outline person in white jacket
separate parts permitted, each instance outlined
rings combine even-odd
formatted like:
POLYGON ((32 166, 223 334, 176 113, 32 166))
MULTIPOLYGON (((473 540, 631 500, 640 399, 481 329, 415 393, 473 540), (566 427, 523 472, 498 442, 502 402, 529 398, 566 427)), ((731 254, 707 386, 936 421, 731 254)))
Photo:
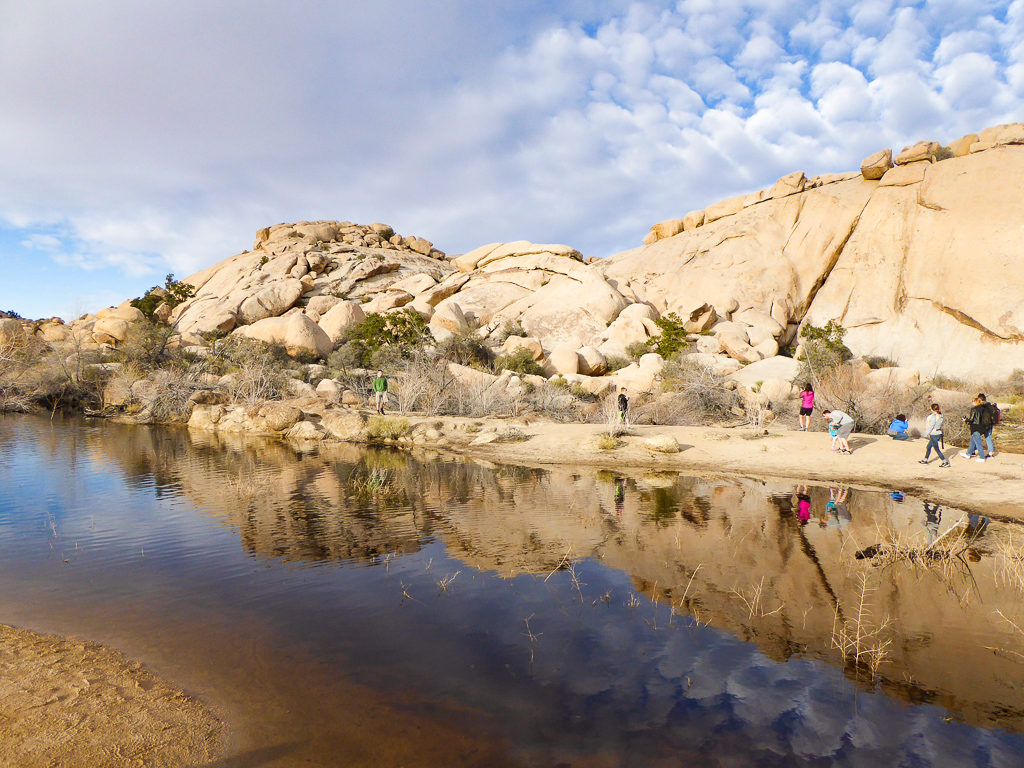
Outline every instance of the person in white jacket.
POLYGON ((944 417, 938 404, 934 403, 931 406, 932 413, 928 416, 926 427, 926 434, 929 441, 926 448, 926 452, 924 457, 919 463, 928 465, 931 452, 934 449, 941 461, 940 467, 950 467, 948 459, 943 454, 939 446, 943 438, 944 417))
POLYGON ((854 430, 855 422, 853 418, 846 413, 838 410, 825 410, 823 414, 837 430, 836 440, 839 444, 841 453, 846 454, 852 454, 848 440, 854 430))

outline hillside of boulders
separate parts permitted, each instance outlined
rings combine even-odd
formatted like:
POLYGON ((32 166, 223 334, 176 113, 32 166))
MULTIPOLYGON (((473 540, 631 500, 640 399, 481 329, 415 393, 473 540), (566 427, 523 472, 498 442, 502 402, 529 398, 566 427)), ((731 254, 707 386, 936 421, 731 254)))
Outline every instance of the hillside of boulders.
MULTIPOLYGON (((806 372, 802 329, 838 323, 850 354, 873 362, 858 369, 864 382, 908 388, 939 378, 981 382, 1005 379, 1024 367, 1024 203, 1024 124, 993 127, 948 143, 921 141, 895 154, 887 148, 865 159, 859 171, 810 177, 797 171, 758 192, 731 198, 652 226, 640 247, 605 259, 587 258, 570 246, 522 241, 486 244, 466 254, 448 255, 420 236, 402 236, 387 224, 322 221, 279 224, 258 231, 253 247, 181 280, 188 293, 173 300, 158 288, 151 295, 152 319, 169 329, 164 343, 196 358, 212 354, 224 339, 246 339, 275 346, 300 362, 328 361, 346 341, 347 334, 371 315, 421 317, 433 345, 471 336, 492 359, 531 360, 533 380, 553 380, 598 397, 622 386, 633 392, 658 392, 666 361, 654 345, 670 326, 686 336, 688 361, 735 381, 740 388, 780 402, 792 397, 806 372)), ((127 302, 71 321, 0 319, 0 335, 20 332, 49 345, 72 345, 76 354, 111 357, 125 344, 136 324, 150 322, 138 302, 127 302)), ((525 370, 506 373, 502 386, 523 387, 525 370)))

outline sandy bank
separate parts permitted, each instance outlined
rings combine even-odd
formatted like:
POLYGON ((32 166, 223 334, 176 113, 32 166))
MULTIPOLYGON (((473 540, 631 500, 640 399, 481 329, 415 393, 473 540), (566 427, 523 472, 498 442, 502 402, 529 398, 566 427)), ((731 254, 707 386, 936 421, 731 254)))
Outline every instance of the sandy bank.
POLYGON ((153 675, 141 665, 104 646, 72 638, 44 635, 0 624, 0 764, 7 766, 64 766, 68 768, 115 765, 180 766, 211 764, 222 752, 223 725, 209 708, 153 675))

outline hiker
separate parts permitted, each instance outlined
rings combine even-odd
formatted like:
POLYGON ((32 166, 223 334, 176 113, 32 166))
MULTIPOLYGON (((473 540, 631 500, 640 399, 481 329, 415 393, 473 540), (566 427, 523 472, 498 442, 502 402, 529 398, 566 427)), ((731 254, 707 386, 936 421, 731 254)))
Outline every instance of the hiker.
POLYGON ((976 461, 983 464, 987 458, 983 437, 992 425, 992 415, 984 394, 980 393, 973 399, 973 406, 968 416, 963 417, 963 421, 967 424, 971 432, 970 442, 966 451, 961 452, 961 456, 969 459, 977 453, 976 461))
POLYGON ((909 424, 905 415, 901 413, 897 415, 888 428, 887 433, 892 439, 896 440, 905 441, 910 439, 908 432, 909 424))
POLYGON ((626 422, 628 407, 628 400, 625 387, 620 387, 619 393, 617 397, 617 405, 619 420, 624 423, 626 422))
POLYGON ((838 443, 840 448, 840 452, 846 454, 852 454, 848 440, 854 429, 855 425, 855 421, 847 413, 837 410, 830 410, 826 409, 823 413, 823 416, 829 419, 830 425, 835 425, 837 432, 835 439, 838 443))
POLYGON ((994 428, 1001 420, 1001 412, 996 403, 989 403, 983 393, 981 397, 989 409, 990 417, 990 425, 987 431, 983 434, 986 444, 989 457, 995 456, 993 437, 994 428))
POLYGON ((375 402, 376 412, 382 416, 384 413, 384 407, 387 401, 388 383, 381 370, 379 370, 372 382, 372 387, 375 397, 375 402))
POLYGON ((940 449, 940 445, 943 441, 944 418, 940 407, 936 402, 931 405, 931 413, 928 417, 926 427, 926 435, 929 441, 926 447, 925 457, 918 463, 928 465, 931 453, 933 448, 941 461, 940 468, 951 466, 949 462, 940 449))
POLYGON ((800 424, 799 431, 809 431, 811 415, 813 411, 814 403, 814 392, 811 384, 809 382, 804 385, 803 391, 800 392, 801 406, 799 410, 799 422, 800 424))

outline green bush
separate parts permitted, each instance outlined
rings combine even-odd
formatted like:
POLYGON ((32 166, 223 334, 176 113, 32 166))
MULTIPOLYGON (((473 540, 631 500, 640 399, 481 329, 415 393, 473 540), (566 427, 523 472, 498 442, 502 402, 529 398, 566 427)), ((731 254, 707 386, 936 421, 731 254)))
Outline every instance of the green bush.
POLYGON ((436 346, 436 354, 442 359, 462 365, 475 367, 484 370, 491 370, 491 353, 489 349, 474 331, 464 330, 455 334, 436 346))
POLYGON ((427 344, 432 338, 422 316, 410 308, 385 314, 370 313, 364 320, 349 327, 344 334, 341 347, 345 352, 338 359, 353 367, 369 367, 375 364, 381 365, 389 356, 404 357, 427 344), (385 357, 377 354, 386 348, 385 357))
POLYGON ((662 330, 659 335, 648 340, 647 345, 648 351, 652 351, 657 353, 667 360, 684 350, 687 346, 685 329, 681 318, 673 311, 653 321, 662 330))
POLYGON ((803 355, 801 359, 805 362, 812 376, 820 376, 823 372, 834 368, 853 357, 852 353, 843 341, 846 331, 835 319, 828 321, 824 327, 817 327, 810 324, 805 324, 801 330, 800 335, 803 340, 803 355))
POLYGON ((195 288, 190 284, 174 280, 173 274, 166 274, 164 287, 154 286, 142 297, 131 300, 130 304, 141 311, 147 319, 154 320, 154 312, 161 303, 173 308, 195 295, 195 288))
POLYGON ((543 375, 543 369, 534 359, 531 351, 525 347, 521 347, 508 354, 498 357, 495 362, 494 367, 499 371, 507 369, 522 375, 543 375))

